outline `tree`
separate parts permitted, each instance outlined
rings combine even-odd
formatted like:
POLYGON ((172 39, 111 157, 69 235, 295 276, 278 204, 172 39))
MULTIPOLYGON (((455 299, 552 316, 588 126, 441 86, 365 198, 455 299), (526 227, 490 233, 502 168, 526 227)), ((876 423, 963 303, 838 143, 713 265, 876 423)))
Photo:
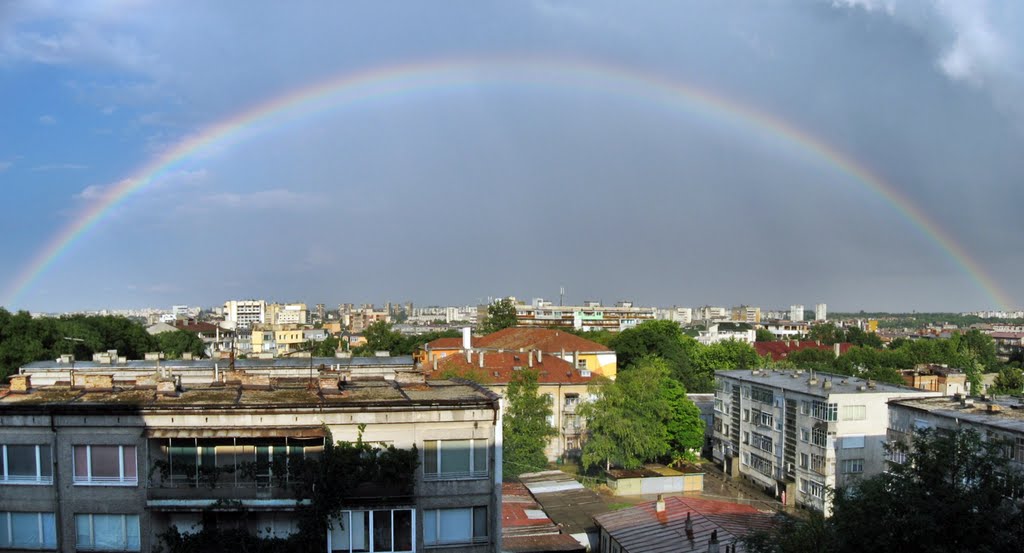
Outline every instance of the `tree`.
POLYGON ((761 366, 761 360, 754 349, 750 344, 734 340, 727 340, 704 346, 689 338, 692 343, 690 355, 691 363, 691 369, 682 382, 688 390, 698 393, 706 393, 714 390, 714 372, 718 370, 747 369, 761 366))
POLYGON ((630 468, 635 468, 670 451, 669 436, 665 418, 670 406, 660 384, 670 375, 664 362, 638 362, 626 371, 620 372, 616 381, 604 381, 594 390, 599 397, 596 401, 584 403, 580 408, 580 416, 586 420, 588 436, 583 448, 582 462, 586 468, 603 465, 606 469, 614 465, 630 468))
POLYGON ((765 342, 776 341, 776 336, 771 332, 765 328, 757 328, 756 331, 756 342, 765 342))
POLYGON ((906 463, 889 463, 889 471, 835 492, 833 522, 838 540, 848 551, 929 551, 938 553, 968 551, 1002 552, 1019 551, 1024 537, 1024 513, 1021 509, 1022 476, 1011 466, 1005 452, 1006 443, 995 439, 985 439, 973 429, 946 431, 916 430, 911 448, 897 442, 891 449, 906 456, 906 463))
POLYGON ((383 321, 376 321, 368 326, 363 334, 366 340, 365 344, 356 349, 356 354, 362 356, 372 356, 378 351, 387 351, 393 353, 397 351, 402 342, 402 335, 398 332, 393 330, 393 324, 383 321))
POLYGON ((481 327, 482 332, 486 334, 492 333, 507 328, 515 327, 517 323, 517 311, 515 303, 510 297, 496 301, 487 307, 487 315, 481 327))
POLYGON ((1013 367, 1006 367, 999 372, 995 379, 992 392, 996 394, 1019 395, 1024 391, 1024 372, 1022 369, 1013 367))
POLYGON ((191 353, 198 358, 205 354, 206 347, 202 340, 194 333, 189 332, 182 330, 178 330, 171 332, 164 332, 156 336, 159 350, 170 358, 181 358, 183 353, 191 353))
POLYGON ((829 323, 818 323, 811 326, 809 332, 808 339, 831 345, 837 343, 843 342, 845 338, 844 332, 833 324, 829 323))
MULTIPOLYGON (((695 461, 704 444, 705 424, 700 417, 700 411, 694 402, 687 397, 685 388, 675 380, 668 376, 668 370, 666 366, 660 371, 665 375, 661 380, 661 386, 663 397, 668 406, 665 418, 670 461, 677 462, 684 460, 689 461, 695 461)), ((663 360, 657 359, 656 362, 664 364, 663 360)))
POLYGON ((504 453, 503 471, 506 478, 515 478, 521 473, 543 470, 547 465, 545 449, 550 439, 559 433, 549 424, 548 419, 552 414, 551 398, 538 394, 538 373, 534 370, 521 370, 514 376, 507 389, 507 408, 503 421, 504 453))

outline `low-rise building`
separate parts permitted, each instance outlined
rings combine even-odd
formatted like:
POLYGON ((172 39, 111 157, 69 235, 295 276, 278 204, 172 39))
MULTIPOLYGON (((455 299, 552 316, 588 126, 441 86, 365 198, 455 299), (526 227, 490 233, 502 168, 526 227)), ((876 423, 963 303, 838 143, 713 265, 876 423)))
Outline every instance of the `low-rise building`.
POLYGON ((831 507, 825 489, 846 485, 853 479, 880 473, 885 467, 884 447, 888 422, 888 401, 895 399, 939 396, 939 392, 924 391, 841 375, 796 371, 754 370, 716 371, 715 415, 713 457, 722 464, 726 473, 744 478, 789 505, 798 505, 830 513, 831 507))
POLYGON ((906 385, 917 389, 940 392, 943 396, 951 396, 957 394, 969 395, 971 391, 970 386, 966 373, 962 369, 952 368, 942 365, 929 364, 920 366, 913 369, 900 371, 906 385))
POLYGON ((697 337, 697 341, 704 345, 708 345, 728 340, 733 340, 753 344, 756 340, 756 331, 749 325, 745 323, 736 323, 722 322, 709 325, 707 329, 700 331, 697 337))
POLYGON ((384 487, 348 495, 326 538, 329 551, 500 551, 501 526, 501 412, 497 395, 467 382, 425 381, 422 374, 363 375, 359 369, 318 369, 311 379, 278 378, 246 371, 223 371, 204 382, 184 383, 175 371, 120 378, 115 371, 89 374, 84 380, 44 385, 27 373, 13 377, 9 388, 0 389, 0 518, 3 522, 0 546, 70 552, 88 550, 151 551, 166 530, 197 531, 211 516, 222 526, 245 528, 263 537, 284 537, 297 531, 298 516, 310 499, 294 495, 289 478, 300 478, 288 466, 322 456, 326 440, 367 441, 420 452, 412 495, 384 487))
MULTIPOLYGON (((1011 461, 1011 467, 1024 471, 1024 400, 1019 398, 969 397, 965 393, 950 396, 900 399, 889 402, 889 417, 888 440, 892 443, 912 444, 914 429, 931 429, 952 430, 966 428, 972 428, 985 438, 995 438, 1005 440, 1007 444, 1006 452, 1011 461)), ((905 462, 904 454, 894 452, 893 462, 905 462)))
POLYGON ((587 331, 598 330, 608 330, 616 332, 635 327, 645 321, 656 319, 657 308, 636 306, 631 302, 619 302, 614 306, 602 306, 600 302, 587 302, 581 306, 566 306, 556 305, 540 300, 530 304, 517 304, 517 326, 535 328, 561 327, 587 331))

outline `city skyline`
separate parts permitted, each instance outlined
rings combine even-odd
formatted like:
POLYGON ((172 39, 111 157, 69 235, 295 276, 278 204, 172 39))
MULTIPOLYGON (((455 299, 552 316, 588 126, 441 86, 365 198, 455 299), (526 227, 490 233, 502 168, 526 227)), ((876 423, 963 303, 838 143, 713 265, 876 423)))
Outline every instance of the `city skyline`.
POLYGON ((979 4, 949 8, 868 0, 848 0, 753 9, 749 3, 706 2, 684 7, 538 2, 460 10, 436 6, 320 6, 314 10, 269 7, 247 13, 223 4, 185 12, 154 3, 12 4, 0 9, 0 79, 7 132, 0 135, 0 183, 9 198, 1 209, 8 236, 0 279, 0 303, 9 309, 61 311, 182 303, 215 305, 227 298, 419 298, 438 305, 472 303, 505 290, 552 299, 563 284, 575 299, 626 300, 645 305, 828 305, 834 311, 958 311, 1021 308, 1024 295, 1015 279, 1024 262, 1005 247, 1024 231, 1015 208, 1024 198, 1016 182, 1024 171, 1024 111, 1019 27, 1024 9, 979 4))

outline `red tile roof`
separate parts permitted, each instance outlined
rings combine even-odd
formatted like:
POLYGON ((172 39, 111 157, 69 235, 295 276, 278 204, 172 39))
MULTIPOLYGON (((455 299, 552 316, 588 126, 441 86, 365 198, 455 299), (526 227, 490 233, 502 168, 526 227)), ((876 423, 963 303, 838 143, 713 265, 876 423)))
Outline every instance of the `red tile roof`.
MULTIPOLYGON (((530 369, 529 360, 530 352, 504 352, 488 351, 484 352, 484 366, 480 367, 479 359, 480 353, 473 351, 471 355, 472 362, 467 361, 465 353, 452 354, 437 360, 437 371, 434 370, 433 363, 427 364, 425 370, 428 378, 435 379, 443 378, 442 374, 451 373, 470 376, 475 380, 485 383, 502 384, 510 382, 518 370, 530 369)), ((542 355, 540 362, 534 358, 533 369, 538 371, 538 381, 542 384, 550 383, 573 384, 588 384, 593 380, 593 376, 584 376, 569 363, 553 355, 542 355)))
POLYGON ((747 550, 740 539, 756 531, 769 529, 774 524, 774 514, 764 513, 749 505, 717 501, 694 497, 676 497, 665 498, 666 509, 660 513, 656 511, 656 502, 645 503, 634 507, 597 515, 593 518, 628 552, 649 552, 706 552, 713 531, 717 531, 718 541, 724 551, 724 545, 737 545, 736 551, 741 552, 747 550), (685 530, 685 520, 689 512, 693 529, 693 539, 688 539, 685 530))
POLYGON ((474 345, 478 347, 487 348, 516 350, 521 348, 526 349, 539 349, 546 353, 579 351, 588 353, 597 352, 612 352, 610 348, 600 344, 561 330, 538 328, 519 328, 513 327, 489 334, 477 339, 474 345))
MULTIPOLYGON (((756 342, 753 344, 758 356, 771 355, 772 360, 777 361, 785 359, 789 354, 806 349, 817 349, 821 350, 832 351, 835 346, 808 340, 802 341, 784 341, 756 342)), ((847 353, 853 345, 850 343, 840 343, 840 355, 847 353)))
POLYGON ((462 349, 462 337, 442 337, 427 343, 423 346, 425 350, 439 350, 462 349))

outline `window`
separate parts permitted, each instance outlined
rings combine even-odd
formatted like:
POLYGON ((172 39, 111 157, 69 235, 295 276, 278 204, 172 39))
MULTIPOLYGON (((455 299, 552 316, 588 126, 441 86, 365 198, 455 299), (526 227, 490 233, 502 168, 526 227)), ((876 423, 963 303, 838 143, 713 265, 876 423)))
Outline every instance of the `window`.
POLYGON ((826 460, 824 456, 813 454, 811 454, 811 468, 816 472, 823 475, 826 474, 825 469, 826 460))
POLYGON ((1017 437, 1015 451, 1013 459, 1018 462, 1024 463, 1024 437, 1017 437))
POLYGON ((823 428, 814 428, 812 431, 812 444, 823 448, 827 448, 827 431, 823 428))
POLYGON ((800 404, 800 413, 803 415, 809 415, 810 413, 810 402, 806 401, 801 401, 800 404))
POLYGON ((842 449, 860 449, 865 447, 865 436, 860 435, 858 436, 847 436, 842 438, 842 449))
POLYGON ((773 465, 771 460, 752 454, 750 456, 750 463, 753 468, 764 475, 771 477, 773 474, 773 465))
POLYGON ((800 429, 800 440, 805 443, 809 442, 810 436, 810 432, 808 428, 804 427, 803 427, 801 428, 800 429))
POLYGON ((751 399, 763 403, 772 404, 774 400, 773 390, 756 386, 753 386, 751 390, 751 399))
POLYGON ((56 530, 54 513, 34 512, 0 512, 0 548, 35 549, 56 549, 56 530))
POLYGON ((820 499, 824 499, 824 494, 825 488, 824 484, 813 481, 809 481, 807 484, 808 491, 810 495, 816 498, 820 499))
POLYGON ((413 531, 413 509, 381 509, 371 511, 342 511, 339 517, 332 520, 329 533, 330 551, 345 552, 412 552, 414 540, 413 531))
POLYGON ((51 449, 49 445, 2 445, 0 449, 0 483, 9 484, 52 484, 52 466, 51 449))
POLYGON ((842 420, 866 420, 866 405, 849 405, 847 406, 843 406, 842 411, 842 420))
POLYGON ((103 445, 75 445, 74 450, 74 484, 113 485, 134 485, 138 483, 135 446, 103 445))
POLYGON ((578 358, 576 363, 578 369, 587 369, 588 365, 587 364, 587 359, 580 358, 579 360, 578 358))
POLYGON ((768 412, 764 412, 757 410, 753 410, 753 417, 756 424, 770 428, 772 428, 774 424, 774 418, 772 413, 768 412))
POLYGON ((858 474, 863 472, 864 459, 844 459, 841 464, 841 469, 843 474, 858 474))
POLYGON ((714 401, 714 409, 715 411, 727 414, 724 408, 724 403, 722 399, 715 398, 714 401))
POLYGON ((103 551, 138 551, 140 547, 139 515, 119 514, 79 514, 75 516, 76 532, 76 546, 78 550, 103 551))
POLYGON ((807 469, 809 466, 809 455, 805 453, 801 453, 800 455, 800 459, 799 466, 804 469, 807 469))
POLYGON ((487 440, 483 439, 474 440, 428 440, 424 442, 424 470, 425 478, 429 480, 484 477, 488 475, 487 440))
POLYGON ((838 407, 836 403, 827 403, 819 401, 812 401, 812 416, 820 420, 827 421, 836 421, 838 417, 838 407))
POLYGON ((748 409, 744 409, 743 412, 743 421, 745 422, 749 422, 750 418, 750 410, 748 409))
POLYGON ((773 453, 773 443, 771 437, 755 433, 751 434, 752 441, 752 445, 757 448, 769 453, 773 453))
POLYGON ((469 543, 485 543, 488 539, 487 507, 473 507, 469 508, 424 510, 423 529, 424 544, 428 546, 469 543))

